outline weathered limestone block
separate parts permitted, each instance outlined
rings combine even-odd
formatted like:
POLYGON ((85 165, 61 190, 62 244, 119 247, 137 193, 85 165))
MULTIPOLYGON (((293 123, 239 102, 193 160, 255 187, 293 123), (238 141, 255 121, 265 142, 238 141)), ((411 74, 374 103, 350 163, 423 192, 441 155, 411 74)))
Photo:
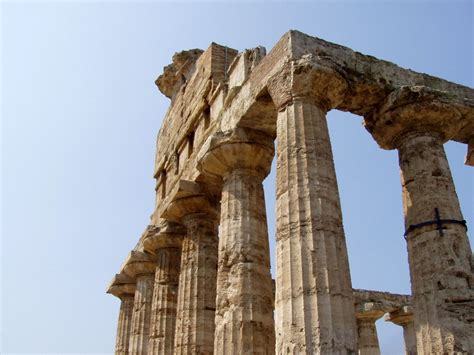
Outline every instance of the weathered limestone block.
POLYGON ((174 347, 178 291, 178 285, 180 269, 181 249, 181 244, 185 231, 182 226, 166 221, 162 221, 164 222, 143 240, 144 249, 157 256, 157 263, 151 311, 150 337, 148 348, 148 354, 161 354, 163 355, 172 354, 174 347))
POLYGON ((403 327, 404 340, 405 350, 405 355, 417 355, 416 342, 416 334, 414 324, 414 318, 412 308, 411 306, 404 306, 395 311, 388 313, 385 318, 385 321, 389 321, 395 324, 403 327))
POLYGON ((472 253, 467 236, 467 227, 462 224, 463 218, 446 156, 443 147, 443 139, 435 132, 413 132, 399 140, 398 146, 407 239, 417 339, 418 354, 447 353, 474 353, 474 276, 471 263, 472 253))
POLYGON ((178 190, 176 196, 163 217, 173 221, 181 221, 186 228, 186 235, 183 240, 181 258, 181 267, 179 279, 177 314, 174 349, 174 354, 178 355, 185 354, 213 354, 214 336, 215 325, 214 325, 216 297, 217 255, 218 240, 217 235, 217 212, 203 195, 196 194, 199 190, 197 185, 183 183, 183 190, 178 190))
POLYGON ((192 49, 179 52, 174 54, 172 60, 171 64, 163 68, 163 74, 159 76, 155 83, 162 93, 169 98, 173 98, 181 86, 190 78, 194 71, 196 62, 203 52, 201 49, 192 49))
POLYGON ((277 244, 276 311, 276 350, 278 354, 344 354, 356 352, 357 334, 353 293, 351 283, 339 196, 327 124, 325 115, 326 111, 313 102, 296 98, 278 113, 277 133, 277 244))
POLYGON ((129 343, 134 300, 134 296, 136 288, 133 280, 125 275, 121 274, 116 274, 108 288, 107 292, 121 299, 121 303, 118 320, 115 350, 115 355, 127 355, 129 350, 129 343))
POLYGON ((154 275, 156 267, 156 263, 155 259, 152 255, 145 253, 136 251, 132 251, 127 258, 122 268, 124 273, 136 280, 136 287, 131 325, 129 348, 129 355, 146 355, 148 346, 150 329, 151 307, 154 283, 154 275))
POLYGON ((380 355, 380 349, 376 327, 375 322, 384 315, 385 311, 382 304, 371 302, 358 304, 356 308, 356 315, 358 331, 358 341, 359 355, 380 355))
POLYGON ((266 54, 265 48, 260 46, 256 48, 246 50, 240 54, 234 59, 229 68, 228 73, 229 80, 228 81, 229 90, 239 87, 247 80, 250 73, 258 64, 266 54))
POLYGON ((219 133, 211 137, 204 147, 199 164, 201 171, 213 175, 222 177, 223 181, 221 204, 221 222, 219 242, 218 274, 217 278, 216 325, 214 348, 214 354, 274 354, 275 350, 272 280, 270 272, 270 259, 264 195, 262 181, 269 173, 274 152, 273 139, 260 132, 238 129, 230 132, 219 133))
POLYGON ((361 307, 361 305, 371 303, 375 303, 379 307, 386 313, 395 311, 405 306, 410 306, 412 302, 412 297, 408 295, 397 294, 386 292, 379 291, 358 289, 353 290, 356 307, 356 309, 361 307))

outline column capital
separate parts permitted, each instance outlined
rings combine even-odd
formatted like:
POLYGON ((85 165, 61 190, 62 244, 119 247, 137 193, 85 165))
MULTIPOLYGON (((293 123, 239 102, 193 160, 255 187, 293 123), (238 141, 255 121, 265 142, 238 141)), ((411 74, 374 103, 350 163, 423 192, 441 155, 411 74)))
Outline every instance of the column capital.
POLYGON ((304 98, 317 102, 319 106, 327 112, 341 104, 349 94, 349 83, 335 66, 331 60, 325 60, 323 56, 311 54, 306 54, 299 59, 288 62, 277 74, 270 78, 267 85, 268 91, 279 111, 283 110, 288 105, 296 98, 304 98))
POLYGON ((272 137, 261 131, 241 127, 230 130, 218 132, 208 138, 198 155, 198 168, 203 174, 220 177, 225 179, 231 172, 237 169, 245 170, 245 173, 263 178, 269 174, 274 154, 274 145, 272 137))
POLYGON ((156 261, 154 256, 148 253, 132 250, 128 255, 124 262, 121 269, 123 273, 135 280, 138 276, 146 274, 154 274, 156 267, 156 261))
POLYGON ((386 306, 378 302, 362 302, 357 304, 356 305, 355 312, 357 320, 372 320, 374 323, 378 319, 382 317, 386 312, 386 306))
POLYGON ((106 292, 115 296, 121 298, 128 296, 133 297, 136 289, 136 284, 134 280, 128 276, 124 274, 116 274, 111 281, 108 287, 106 292))
POLYGON ((203 214, 207 215, 209 219, 217 220, 219 211, 215 205, 208 196, 203 185, 192 181, 184 180, 180 180, 177 185, 177 187, 173 193, 171 202, 163 213, 161 217, 173 222, 180 223, 187 216, 199 214, 203 214))
POLYGON ((413 310, 411 306, 403 306, 398 309, 385 315, 384 320, 395 324, 401 326, 403 326, 409 323, 412 323, 414 320, 413 310))
POLYGON ((377 109, 364 117, 365 128, 370 132, 382 149, 397 149, 404 138, 407 134, 417 134, 438 136, 443 143, 451 139, 466 130, 470 121, 474 120, 474 113, 466 109, 463 103, 457 103, 445 93, 437 91, 425 86, 403 86, 390 93, 377 109))
POLYGON ((143 239, 143 249, 147 252, 151 254, 156 254, 157 249, 166 248, 181 247, 182 239, 186 232, 184 227, 180 224, 166 220, 162 220, 159 226, 149 230, 146 234, 143 239))

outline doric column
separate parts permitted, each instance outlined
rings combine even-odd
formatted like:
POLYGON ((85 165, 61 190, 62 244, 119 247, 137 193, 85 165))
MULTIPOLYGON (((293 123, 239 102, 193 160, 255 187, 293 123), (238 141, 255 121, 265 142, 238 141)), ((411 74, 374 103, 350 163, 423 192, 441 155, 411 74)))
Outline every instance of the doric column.
POLYGON ((270 258, 264 194, 262 182, 269 172, 274 151, 272 138, 260 132, 240 128, 230 131, 217 133, 206 142, 199 161, 200 171, 213 176, 220 176, 223 180, 219 245, 216 308, 214 354, 274 354, 275 348, 272 281, 270 271, 270 258))
POLYGON ((156 262, 154 257, 147 253, 132 251, 127 258, 123 267, 123 272, 129 276, 136 280, 136 289, 134 299, 133 311, 131 323, 131 331, 129 345, 129 355, 143 355, 147 354, 149 338, 151 309, 154 281, 154 277, 156 266, 156 262))
POLYGON ((385 312, 376 304, 372 302, 366 302, 358 305, 357 304, 356 313, 358 336, 358 351, 359 355, 380 355, 380 350, 377 332, 375 322, 384 315, 385 312))
MULTIPOLYGON (((217 211, 212 208, 206 198, 201 195, 188 195, 183 191, 184 197, 178 192, 175 200, 171 204, 166 212, 164 217, 170 220, 179 221, 186 227, 186 234, 182 242, 181 265, 179 283, 176 328, 175 335, 174 354, 213 354, 214 334, 214 325, 216 293, 217 259, 218 234, 217 211)), ((190 182, 179 182, 189 187, 195 185, 190 182)))
POLYGON ((474 353, 474 298, 474 275, 472 267, 472 253, 458 199, 443 144, 463 128, 462 116, 458 109, 434 98, 431 92, 424 92, 423 87, 405 87, 389 95, 384 105, 371 116, 370 131, 382 147, 389 149, 398 149, 402 188, 405 223, 405 237, 407 242, 417 342, 417 350, 419 354, 474 353))
POLYGON ((276 335, 277 353, 306 354, 344 354, 356 351, 356 327, 354 303, 339 195, 331 146, 326 119, 326 110, 320 105, 308 99, 295 98, 279 111, 277 123, 277 252, 276 303, 276 335))
POLYGON ((399 309, 395 311, 388 313, 385 318, 386 321, 389 321, 395 324, 403 327, 404 340, 405 350, 405 355, 417 355, 416 342, 416 335, 415 331, 414 322, 413 312, 410 306, 404 306, 399 309))
POLYGON ((471 260, 472 254, 463 218, 448 163, 443 147, 443 142, 438 135, 426 132, 416 132, 407 135, 401 139, 398 146, 407 239, 413 298, 416 320, 418 351, 422 354, 474 351, 474 323, 466 321, 474 315, 474 275, 471 268, 471 260))
POLYGON ((183 236, 186 232, 182 226, 170 222, 164 221, 160 226, 150 231, 143 240, 143 246, 146 251, 155 255, 157 259, 151 311, 150 336, 149 335, 148 354, 154 354, 168 355, 173 353, 174 345, 179 278, 181 254, 181 245, 183 236))
POLYGON ((119 313, 116 338, 115 353, 117 355, 128 355, 131 325, 131 321, 133 312, 134 295, 136 289, 135 282, 124 274, 116 274, 108 288, 107 293, 111 294, 117 297, 121 300, 121 304, 119 313))

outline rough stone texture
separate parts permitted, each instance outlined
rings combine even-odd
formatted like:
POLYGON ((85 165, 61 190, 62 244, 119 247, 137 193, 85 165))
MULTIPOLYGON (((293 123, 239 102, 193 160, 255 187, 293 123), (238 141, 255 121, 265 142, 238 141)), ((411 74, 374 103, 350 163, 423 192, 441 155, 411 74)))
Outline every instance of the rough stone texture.
POLYGON ((201 49, 193 49, 191 50, 182 51, 173 55, 173 63, 163 68, 163 73, 155 82, 160 91, 169 98, 173 98, 182 85, 184 85, 190 78, 194 71, 196 61, 203 52, 201 49))
POLYGON ((384 315, 385 312, 383 302, 382 304, 373 302, 366 302, 364 303, 360 303, 356 305, 357 330, 358 332, 358 347, 360 355, 380 355, 380 349, 375 322, 384 315))
POLYGON ((129 355, 146 355, 148 347, 150 329, 151 309, 153 291, 154 281, 154 275, 152 273, 139 275, 137 278, 136 290, 134 298, 133 315, 132 313, 129 349, 129 355))
POLYGON ((187 234, 183 242, 181 264, 181 271, 179 281, 178 305, 174 354, 213 354, 214 338, 214 323, 216 296, 217 258, 217 225, 215 219, 206 214, 194 214, 185 216, 183 221, 187 229, 187 234))
POLYGON ((131 331, 131 327, 133 311, 134 299, 134 295, 126 295, 121 298, 121 303, 118 320, 116 341, 115 350, 115 355, 125 355, 129 354, 129 342, 131 331))
POLYGON ((212 354, 214 342, 216 293, 218 234, 218 212, 207 197, 200 184, 188 181, 181 180, 172 192, 172 202, 162 216, 168 220, 182 223, 187 231, 182 243, 181 266, 179 281, 177 316, 174 348, 174 354, 212 354))
POLYGON ((411 306, 412 302, 412 297, 407 295, 396 294, 385 292, 369 290, 354 289, 353 292, 356 306, 356 310, 364 307, 364 304, 376 304, 378 308, 382 309, 386 313, 397 311, 403 307, 407 306, 411 306))
POLYGON ((393 323, 403 327, 404 340, 405 348, 405 353, 408 355, 417 355, 416 340, 416 334, 414 324, 414 319, 412 307, 408 306, 404 306, 397 310, 389 313, 386 315, 385 320, 393 323))
POLYGON ((118 319, 116 340, 115 349, 115 355, 127 355, 129 350, 129 344, 134 301, 134 296, 136 288, 134 280, 123 274, 116 274, 108 288, 107 292, 119 298, 121 302, 118 319))
MULTIPOLYGON (((192 50, 178 53, 157 81, 158 88, 172 100, 158 137, 154 174, 156 181, 156 204, 150 223, 120 270, 120 274, 129 275, 134 281, 156 263, 154 256, 159 247, 177 247, 172 238, 165 241, 157 237, 165 220, 178 228, 188 227, 182 257, 185 267, 179 283, 179 306, 184 317, 176 332, 181 353, 212 352, 214 306, 210 300, 215 289, 217 249, 216 226, 221 215, 221 255, 242 255, 241 241, 251 237, 257 248, 244 257, 260 253, 259 268, 250 272, 251 277, 266 269, 265 228, 256 228, 257 233, 246 236, 244 230, 252 226, 252 219, 261 204, 260 181, 254 178, 254 165, 244 175, 241 168, 235 175, 215 171, 202 160, 223 137, 237 143, 242 132, 247 139, 260 135, 278 141, 277 197, 278 201, 278 234, 276 300, 276 352, 281 353, 345 353, 355 351, 357 334, 354 302, 382 302, 386 312, 395 312, 405 306, 399 296, 357 290, 352 293, 337 187, 324 114, 331 109, 347 111, 364 117, 365 127, 383 149, 399 149, 403 184, 406 226, 434 219, 434 208, 438 208, 443 219, 462 219, 441 143, 454 140, 467 145, 466 165, 474 165, 474 89, 402 68, 396 65, 296 31, 288 31, 267 55, 265 48, 259 47, 241 52, 213 43, 206 51, 192 50), (245 202, 245 197, 257 199, 232 210, 232 201, 245 202)), ((434 225, 427 225, 408 233, 408 249, 414 300, 414 315, 418 341, 418 353, 472 352, 473 316, 472 256, 463 225, 445 223, 442 238, 434 225)), ((253 297, 267 287, 260 283, 248 294, 237 268, 242 263, 239 259, 228 271, 221 267, 219 280, 227 280, 239 290, 236 298, 227 291, 219 291, 219 300, 228 300, 221 310, 244 309, 252 304, 252 317, 267 311, 254 305, 253 297)), ((237 153, 222 147, 223 154, 237 155, 244 161, 249 159, 247 149, 237 153)), ((225 344, 248 342, 248 337, 239 335, 239 339, 224 337, 225 344)), ((225 160, 224 166, 234 167, 235 163, 225 160)), ((218 324, 223 319, 218 311, 218 324)))
POLYGON ((174 346, 178 291, 178 285, 180 268, 181 248, 161 248, 156 251, 157 258, 157 262, 151 312, 150 327, 150 336, 148 350, 149 354, 159 354, 163 355, 172 354, 174 346))
POLYGON ((276 320, 276 353, 307 354, 348 353, 356 351, 356 327, 354 305, 338 190, 325 112, 313 102, 296 99, 278 114, 277 187, 277 264, 275 316, 276 320))
MULTIPOLYGON (((474 352, 474 276, 471 263, 472 253, 465 227, 459 224, 445 223, 440 231, 435 223, 411 230, 407 236, 410 271, 417 338, 418 354, 447 353, 457 352, 469 354, 474 352)), ((412 225, 435 220, 435 208, 438 209, 441 219, 463 220, 462 214, 446 156, 442 145, 443 141, 436 135, 416 132, 405 137, 399 144, 399 154, 406 230, 412 225)))
POLYGON ((241 129, 211 137, 209 144, 204 146, 206 153, 200 160, 200 169, 223 178, 223 185, 221 203, 221 219, 218 266, 214 353, 237 354, 275 354, 274 341, 273 302, 272 281, 270 271, 270 257, 264 195, 262 181, 269 172, 274 151, 272 138, 260 133, 241 129))

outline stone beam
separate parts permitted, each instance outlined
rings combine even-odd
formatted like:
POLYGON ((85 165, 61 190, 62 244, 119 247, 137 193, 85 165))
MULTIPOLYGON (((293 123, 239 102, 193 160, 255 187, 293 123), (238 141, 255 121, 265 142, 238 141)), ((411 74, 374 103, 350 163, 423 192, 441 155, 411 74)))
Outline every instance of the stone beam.
MULTIPOLYGON (((325 103, 327 109, 337 109, 350 112, 364 117, 366 127, 371 133, 383 120, 378 112, 379 108, 395 102, 397 106, 423 101, 443 110, 448 117, 443 123, 450 126, 449 138, 466 144, 474 135, 474 89, 425 74, 402 68, 392 63, 356 52, 348 48, 306 35, 297 31, 287 32, 272 50, 251 73, 247 81, 225 106, 221 115, 223 129, 229 129, 235 126, 252 127, 256 124, 270 135, 275 132, 276 118, 268 101, 268 90, 277 108, 282 107, 295 96, 312 97, 321 103, 325 103), (262 119, 262 107, 267 107, 262 119), (259 119, 255 122, 256 115, 260 115, 259 119)), ((385 140, 383 136, 373 136, 384 149, 393 149, 390 142, 385 140)))
POLYGON ((404 306, 411 305, 412 301, 411 296, 407 295, 395 294, 386 292, 369 290, 355 289, 353 291, 356 305, 356 309, 360 304, 365 304, 372 303, 377 304, 383 309, 384 313, 392 312, 404 306))

